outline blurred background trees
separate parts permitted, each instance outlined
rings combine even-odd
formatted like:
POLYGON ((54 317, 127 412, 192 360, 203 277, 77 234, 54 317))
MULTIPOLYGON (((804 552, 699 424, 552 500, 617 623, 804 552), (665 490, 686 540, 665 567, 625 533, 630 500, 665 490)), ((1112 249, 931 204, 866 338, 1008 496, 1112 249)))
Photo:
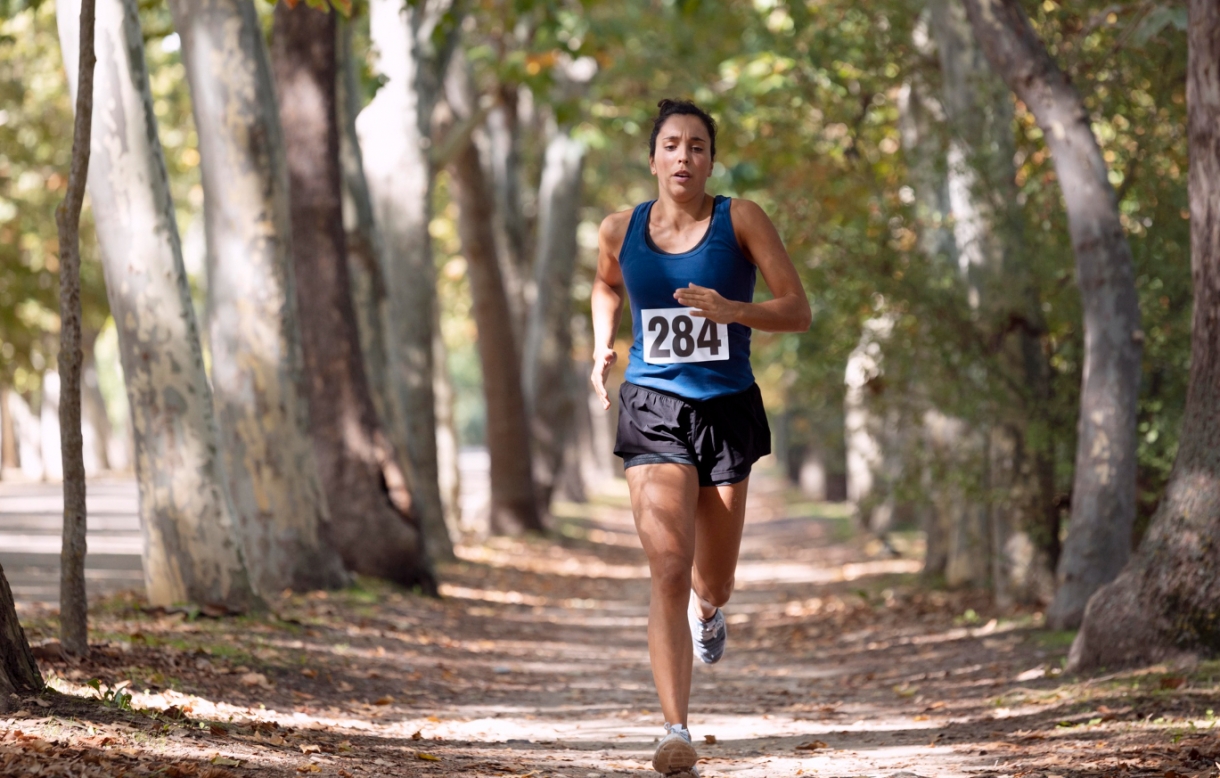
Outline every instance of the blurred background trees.
MULTIPOLYGON (((1040 47, 1078 93, 1129 252, 1143 349, 1126 442, 1108 438, 1133 465, 1120 474, 1132 498, 1126 519, 1114 520, 1079 494, 1077 456, 1086 336, 1074 245, 1047 124, 991 70, 987 39, 974 33, 961 0, 853 2, 646 0, 489 0, 463 3, 377 1, 301 4, 291 12, 341 13, 335 71, 351 310, 370 401, 400 467, 409 504, 427 552, 441 558, 462 540, 545 525, 550 500, 579 497, 613 472, 611 416, 589 411, 584 364, 589 355, 588 302, 600 218, 656 196, 646 159, 649 121, 661 96, 693 97, 721 122, 713 192, 757 200, 775 220, 808 289, 816 316, 806 335, 754 334, 755 372, 773 419, 778 465, 812 499, 854 499, 861 524, 900 553, 925 553, 928 583, 990 589, 1003 604, 1049 604, 1063 547, 1092 518, 1107 524, 1124 548, 1134 548, 1157 508, 1177 449, 1189 374, 1191 304, 1186 132, 1186 11, 1160 0, 1017 3, 1040 47), (455 502, 455 445, 490 449, 493 495, 509 512, 460 516, 455 502), (489 315, 488 290, 504 302, 489 315)), ((64 188, 71 112, 51 4, 9 1, 0 28, 0 302, 0 448, 6 473, 20 467, 39 477, 39 409, 50 401, 58 321, 54 301, 57 249, 51 212, 64 188)), ((193 302, 225 300, 244 309, 260 298, 233 285, 252 267, 253 249, 225 275, 218 226, 205 231, 205 205, 238 208, 236 172, 202 183, 210 146, 197 140, 208 110, 221 74, 183 67, 188 17, 213 4, 141 2, 138 9, 152 103, 193 302)), ((85 432, 124 441, 130 425, 93 224, 96 204, 83 223, 84 320, 109 431, 85 432)), ((257 490, 238 495, 233 463, 254 471, 264 458, 237 453, 237 434, 265 435, 218 412, 235 504, 259 505, 257 490)), ((276 263, 322 239, 288 219, 288 197, 258 239, 282 244, 276 263)), ((213 318, 201 352, 219 396, 219 373, 255 369, 223 347, 219 328, 237 323, 213 318)), ((272 156, 285 153, 271 91, 263 90, 263 125, 243 137, 272 156)), ((256 21, 263 47, 276 45, 273 5, 257 0, 243 12, 256 21)), ((268 172, 259 196, 287 192, 288 170, 268 172)), ((320 313, 297 293, 292 326, 320 313)), ((320 482, 302 455, 293 476, 320 482)), ((122 468, 122 444, 102 449, 122 468)), ((324 379, 314 392, 340 391, 324 379)))

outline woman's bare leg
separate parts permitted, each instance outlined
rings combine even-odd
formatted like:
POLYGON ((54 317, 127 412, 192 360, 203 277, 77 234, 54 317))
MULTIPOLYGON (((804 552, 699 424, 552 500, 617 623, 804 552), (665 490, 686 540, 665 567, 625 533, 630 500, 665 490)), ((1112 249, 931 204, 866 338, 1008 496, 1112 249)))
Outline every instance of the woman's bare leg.
POLYGON ((637 531, 649 561, 651 582, 648 629, 649 651, 654 680, 665 721, 672 724, 687 724, 693 655, 687 615, 696 547, 696 506, 699 501, 698 477, 694 466, 669 463, 632 466, 626 472, 637 531))
POLYGON ((749 477, 742 481, 725 487, 700 487, 695 518, 695 548, 692 587, 695 594, 695 603, 701 618, 710 619, 718 608, 726 604, 732 594, 743 530, 749 477))

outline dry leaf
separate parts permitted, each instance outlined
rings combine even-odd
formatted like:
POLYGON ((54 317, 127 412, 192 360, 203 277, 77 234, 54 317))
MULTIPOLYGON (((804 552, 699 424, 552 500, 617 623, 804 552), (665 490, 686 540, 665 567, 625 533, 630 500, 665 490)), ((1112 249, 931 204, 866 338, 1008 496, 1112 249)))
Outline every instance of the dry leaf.
POLYGON ((270 737, 268 741, 271 745, 276 746, 282 746, 286 745, 286 741, 281 735, 275 735, 270 737))
POLYGON ((303 754, 320 753, 322 750, 320 746, 315 744, 303 744, 299 746, 303 754))
POLYGON ((828 744, 819 740, 815 740, 800 744, 795 747, 796 750, 815 750, 828 748, 828 744))
POLYGON ((247 672, 241 676, 240 681, 244 686, 258 686, 266 688, 272 687, 263 673, 247 672))
POLYGON ((210 760, 212 764, 219 766, 240 767, 242 761, 222 756, 218 753, 213 756, 214 757, 210 760))
POLYGON ((1180 688, 1185 684, 1187 679, 1182 676, 1168 676, 1160 679, 1160 689, 1176 689, 1180 688))
POLYGON ((302 773, 321 772, 321 768, 315 764, 311 763, 306 765, 302 765, 296 768, 296 771, 302 773))
POLYGON ((316 678, 318 675, 318 671, 314 669, 310 668, 306 668, 301 671, 301 675, 308 678, 316 678))
POLYGON ((375 705, 382 706, 391 704, 395 701, 393 697, 388 695, 376 699, 373 703, 375 705))
POLYGON ((438 762, 442 760, 440 757, 427 753, 421 752, 417 752, 416 757, 421 760, 438 762))
POLYGON ((709 735, 704 735, 705 742, 706 744, 713 745, 717 743, 716 735, 709 735))

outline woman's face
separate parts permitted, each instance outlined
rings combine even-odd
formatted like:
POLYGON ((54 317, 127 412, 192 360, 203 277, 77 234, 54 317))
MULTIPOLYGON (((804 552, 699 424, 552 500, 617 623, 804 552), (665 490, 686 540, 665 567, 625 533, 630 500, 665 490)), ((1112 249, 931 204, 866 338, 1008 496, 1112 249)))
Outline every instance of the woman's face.
POLYGON ((706 181, 711 173, 713 165, 709 133, 703 121, 695 115, 673 115, 666 120, 658 134, 654 155, 650 160, 650 171, 657 177, 661 189, 670 194, 674 200, 684 201, 704 194, 706 181))

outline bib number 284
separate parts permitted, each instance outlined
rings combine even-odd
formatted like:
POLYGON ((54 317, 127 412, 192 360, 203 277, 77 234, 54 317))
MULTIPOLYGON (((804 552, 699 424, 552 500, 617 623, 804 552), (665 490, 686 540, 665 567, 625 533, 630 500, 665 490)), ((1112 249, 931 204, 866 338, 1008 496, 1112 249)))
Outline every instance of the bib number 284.
POLYGON ((665 364, 716 361, 729 359, 728 329, 726 324, 719 324, 708 319, 691 315, 692 308, 641 309, 641 320, 643 328, 643 349, 645 362, 652 364, 665 364))

